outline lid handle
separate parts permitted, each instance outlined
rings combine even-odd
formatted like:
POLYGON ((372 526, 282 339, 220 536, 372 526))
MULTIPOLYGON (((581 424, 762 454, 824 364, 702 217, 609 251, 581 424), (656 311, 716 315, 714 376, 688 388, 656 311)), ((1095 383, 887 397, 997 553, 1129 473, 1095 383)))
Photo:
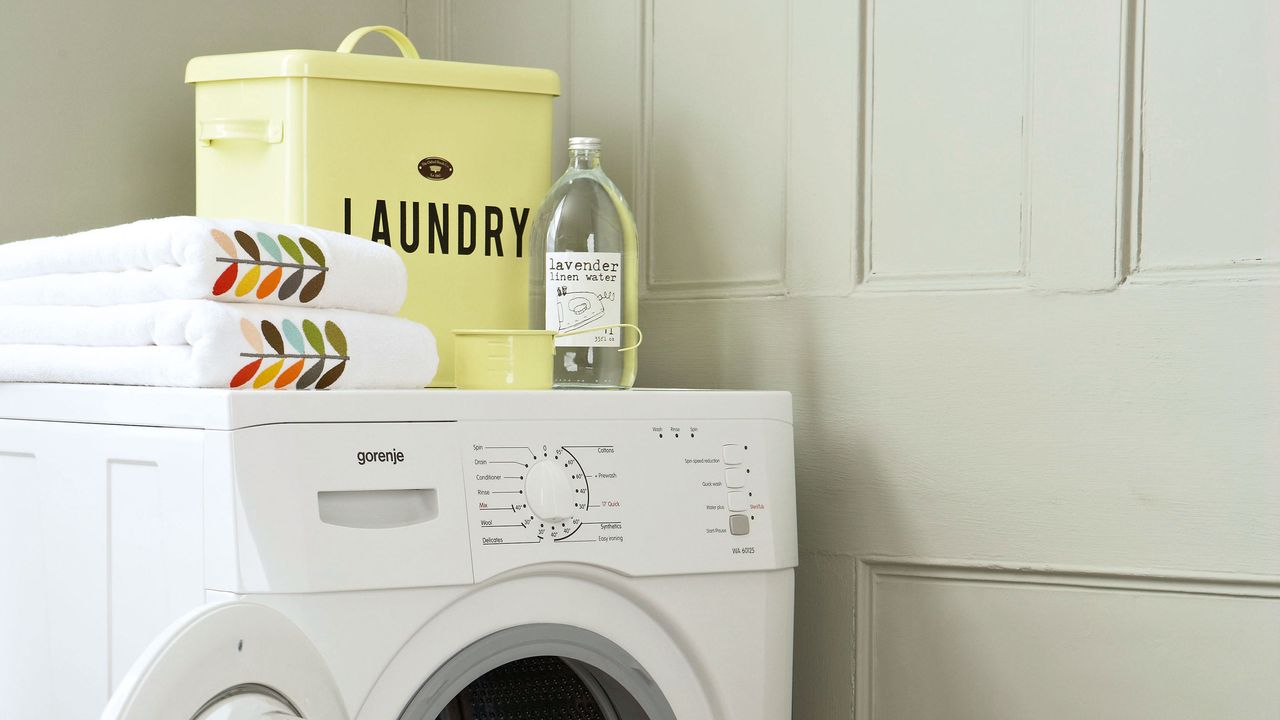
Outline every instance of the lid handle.
POLYGON ((358 41, 371 32, 381 33, 392 40, 405 58, 412 59, 420 59, 420 55, 410 40, 401 32, 393 27, 382 25, 362 27, 350 33, 338 47, 337 52, 344 53, 351 53, 358 41))

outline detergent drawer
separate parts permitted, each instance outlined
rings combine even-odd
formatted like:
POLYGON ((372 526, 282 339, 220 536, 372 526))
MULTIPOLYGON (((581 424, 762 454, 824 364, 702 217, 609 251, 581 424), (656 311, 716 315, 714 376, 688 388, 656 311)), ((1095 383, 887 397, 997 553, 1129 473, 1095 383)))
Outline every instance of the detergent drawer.
POLYGON ((455 422, 331 423, 266 425, 211 435, 206 455, 205 521, 207 580, 208 589, 244 593, 287 593, 466 584, 472 582, 472 566, 466 538, 466 516, 455 422))

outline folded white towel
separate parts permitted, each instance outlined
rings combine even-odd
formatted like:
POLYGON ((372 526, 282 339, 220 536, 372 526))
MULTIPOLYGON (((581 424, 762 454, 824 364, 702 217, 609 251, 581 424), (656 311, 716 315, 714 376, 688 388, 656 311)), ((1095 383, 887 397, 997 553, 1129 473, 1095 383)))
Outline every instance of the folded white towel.
POLYGON ((407 284, 404 264, 392 248, 345 234, 297 225, 285 225, 247 220, 214 220, 191 217, 173 217, 147 220, 63 236, 0 244, 0 305, 82 305, 97 306, 176 299, 200 299, 342 308, 392 314, 398 312, 405 299, 407 284))
POLYGON ((172 300, 163 302, 103 307, 61 306, 0 307, 0 381, 53 382, 260 389, 415 388, 429 384, 439 361, 434 338, 424 325, 396 317, 345 310, 223 303, 201 300, 172 300))

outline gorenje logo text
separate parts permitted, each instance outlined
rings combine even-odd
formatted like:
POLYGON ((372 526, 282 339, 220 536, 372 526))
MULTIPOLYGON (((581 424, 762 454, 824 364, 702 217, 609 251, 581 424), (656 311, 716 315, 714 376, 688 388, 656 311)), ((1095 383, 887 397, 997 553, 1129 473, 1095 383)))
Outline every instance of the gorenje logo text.
MULTIPOLYGON (((506 256, 523 257, 523 239, 530 212, 529 208, 485 206, 477 207, 463 203, 454 204, 427 202, 424 214, 420 201, 398 201, 398 223, 393 223, 388 211, 388 201, 379 198, 373 203, 370 239, 393 247, 392 235, 395 227, 401 251, 415 254, 420 248, 425 230, 426 253, 464 256, 479 253, 483 240, 483 256, 506 256), (509 243, 504 249, 504 234, 509 243)), ((352 198, 344 198, 344 232, 352 235, 352 198)), ((356 227, 355 234, 364 236, 364 228, 356 227)))
POLYGON ((356 458, 358 465, 364 465, 368 463, 389 463, 393 465, 405 462, 405 453, 393 448, 389 451, 363 451, 357 452, 356 458))

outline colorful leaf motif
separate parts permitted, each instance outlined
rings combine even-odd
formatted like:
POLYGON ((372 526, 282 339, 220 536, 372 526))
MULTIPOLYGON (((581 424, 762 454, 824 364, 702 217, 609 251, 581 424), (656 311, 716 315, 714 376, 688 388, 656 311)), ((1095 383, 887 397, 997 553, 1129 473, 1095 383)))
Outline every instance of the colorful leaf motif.
POLYGON ((347 356, 347 340, 338 325, 331 321, 326 321, 324 328, 326 338, 328 339, 330 346, 334 348, 336 354, 343 356, 347 356))
POLYGON ((274 291, 279 284, 284 269, 277 267, 268 274, 259 285, 256 293, 257 299, 264 299, 274 291))
POLYGON ((324 341, 319 328, 310 320, 304 320, 302 324, 302 328, 306 338, 316 352, 322 355, 326 354, 324 341))
POLYGON ((273 323, 264 319, 261 324, 262 335, 275 353, 280 354, 284 353, 283 341, 280 333, 273 323))
POLYGON ((272 381, 279 372, 283 365, 284 360, 277 360, 262 371, 254 381, 252 386, 256 389, 260 389, 272 381))
POLYGON ((293 382, 300 374, 306 362, 305 358, 296 362, 283 371, 275 381, 274 386, 278 389, 283 388, 293 382))
POLYGON ((255 265, 241 278, 235 289, 235 295, 238 297, 243 297, 255 288, 261 273, 261 266, 255 265))
POLYGON ((253 260, 257 261, 261 259, 260 251, 257 245, 249 235, 237 229, 234 233, 238 243, 253 260))
POLYGON ((336 382, 342 374, 345 369, 347 363, 345 361, 340 363, 322 376, 316 385, 316 390, 323 390, 328 388, 336 382))
POLYGON ((256 353, 263 353, 263 348, 262 337, 253 323, 246 318, 242 317, 240 324, 243 336, 256 353))
POLYGON ((317 381, 325 367, 325 360, 322 358, 313 366, 304 373, 299 379, 295 387, 297 390, 305 390, 317 381))
POLYGON ((304 259, 302 254, 296 243, 290 238, 282 234, 278 236, 278 241, 285 252, 297 263, 303 263, 304 259))
POLYGON ((321 266, 325 266, 325 255, 317 245, 308 238, 300 237, 299 242, 304 250, 321 266))
POLYGON ((295 323, 285 318, 282 322, 283 332, 284 336, 295 353, 302 353, 304 350, 304 342, 302 334, 295 323))
POLYGON ((214 228, 211 232, 212 237, 218 245, 228 257, 234 259, 238 257, 235 246, 230 237, 223 232, 214 228))
POLYGON ((242 368, 237 372, 229 383, 229 387, 236 388, 248 382, 255 374, 264 360, 260 358, 251 362, 242 368))
POLYGON ((212 290, 212 295, 217 296, 225 293, 231 288, 238 276, 238 263, 231 263, 228 268, 221 273, 214 283, 212 290))
POLYGON ((309 302, 317 297, 322 290, 325 282, 326 272, 320 272, 304 285, 299 296, 300 302, 305 303, 309 302))
POLYGON ((276 261, 280 261, 282 257, 279 245, 268 235, 262 232, 258 232, 257 237, 259 245, 276 261))
POLYGON ((302 269, 298 269, 289 276, 282 284, 277 297, 281 300, 286 300, 293 296, 298 290, 301 284, 305 271, 302 269))

